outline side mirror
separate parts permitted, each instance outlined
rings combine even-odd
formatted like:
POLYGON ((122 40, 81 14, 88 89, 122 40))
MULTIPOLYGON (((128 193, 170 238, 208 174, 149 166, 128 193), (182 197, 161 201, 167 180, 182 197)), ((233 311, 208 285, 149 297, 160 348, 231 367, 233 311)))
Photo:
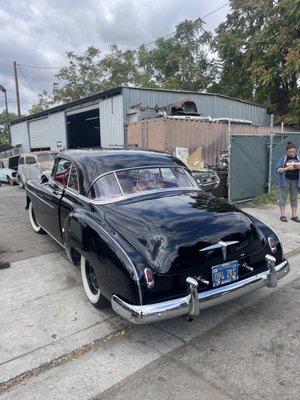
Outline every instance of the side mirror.
POLYGON ((49 181, 49 177, 47 175, 43 174, 41 177, 41 181, 43 185, 44 184, 48 182, 49 181))

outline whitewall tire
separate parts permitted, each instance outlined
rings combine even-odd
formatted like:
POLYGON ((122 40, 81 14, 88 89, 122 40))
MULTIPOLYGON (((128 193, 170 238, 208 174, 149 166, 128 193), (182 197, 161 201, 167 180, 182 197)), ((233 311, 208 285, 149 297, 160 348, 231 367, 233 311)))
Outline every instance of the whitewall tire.
POLYGON ((81 255, 81 260, 80 264, 81 268, 81 274, 83 286, 86 295, 88 299, 95 307, 100 309, 104 308, 108 305, 108 301, 106 299, 101 293, 99 285, 98 279, 94 270, 90 263, 81 255))
POLYGON ((30 222, 32 227, 35 232, 40 234, 44 232, 42 228, 38 223, 35 216, 32 204, 32 202, 30 202, 29 205, 29 216, 30 222))
POLYGON ((24 184, 21 176, 19 174, 18 179, 18 183, 20 188, 23 189, 25 188, 25 184, 24 184))

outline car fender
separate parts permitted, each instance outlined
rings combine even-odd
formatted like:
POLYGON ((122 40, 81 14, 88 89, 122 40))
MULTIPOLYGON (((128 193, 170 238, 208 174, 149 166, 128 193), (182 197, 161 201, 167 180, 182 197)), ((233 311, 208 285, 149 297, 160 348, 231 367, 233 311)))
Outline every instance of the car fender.
POLYGON ((87 260, 93 267, 96 273, 102 293, 106 298, 110 299, 113 294, 117 294, 130 302, 137 304, 142 304, 141 277, 144 265, 134 250, 107 224, 103 225, 98 221, 93 218, 87 213, 77 210, 69 214, 65 220, 63 228, 64 242, 66 251, 70 259, 73 259, 73 249, 87 260))

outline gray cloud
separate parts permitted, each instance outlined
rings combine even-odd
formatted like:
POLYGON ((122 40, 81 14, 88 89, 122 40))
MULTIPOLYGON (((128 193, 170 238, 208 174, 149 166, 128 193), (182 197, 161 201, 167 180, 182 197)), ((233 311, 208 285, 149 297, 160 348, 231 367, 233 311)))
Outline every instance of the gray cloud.
MULTIPOLYGON (((21 64, 44 66, 62 66, 65 62, 65 52, 71 50, 79 53, 86 49, 88 45, 93 45, 105 52, 110 44, 115 43, 124 48, 134 48, 143 43, 151 42, 156 38, 172 32, 177 24, 185 19, 193 19, 204 15, 226 3, 226 0, 213 0, 209 2, 202 0, 188 0, 184 2, 180 0, 88 0, 84 2, 79 0, 21 0, 17 2, 6 0, 0 0, 0 83, 6 87, 8 94, 9 107, 12 112, 16 110, 14 90, 13 65, 14 60, 21 64)), ((54 80, 55 70, 45 70, 23 68, 24 73, 36 91, 49 90, 54 80)), ((20 91, 22 111, 26 112, 37 99, 35 94, 20 74, 20 91)), ((222 21, 229 10, 228 6, 206 18, 205 28, 212 31, 222 21)), ((0 110, 4 104, 0 93, 0 110)))

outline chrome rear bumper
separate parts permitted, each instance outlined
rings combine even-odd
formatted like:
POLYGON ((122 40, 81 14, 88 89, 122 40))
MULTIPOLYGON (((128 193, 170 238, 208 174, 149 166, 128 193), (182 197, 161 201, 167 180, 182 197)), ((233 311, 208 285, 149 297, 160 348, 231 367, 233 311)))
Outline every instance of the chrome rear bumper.
POLYGON ((115 295, 112 296, 111 301, 112 307, 116 313, 134 323, 141 324, 145 324, 152 323, 184 315, 194 316, 199 315, 200 310, 214 306, 236 298, 242 295, 253 291, 265 286, 274 287, 277 285, 277 280, 285 276, 290 270, 289 264, 286 260, 275 266, 275 258, 267 254, 266 259, 268 270, 240 281, 204 292, 198 292, 198 283, 193 277, 188 277, 186 281, 189 288, 189 294, 184 297, 158 303, 146 305, 133 305, 126 302, 115 295))

